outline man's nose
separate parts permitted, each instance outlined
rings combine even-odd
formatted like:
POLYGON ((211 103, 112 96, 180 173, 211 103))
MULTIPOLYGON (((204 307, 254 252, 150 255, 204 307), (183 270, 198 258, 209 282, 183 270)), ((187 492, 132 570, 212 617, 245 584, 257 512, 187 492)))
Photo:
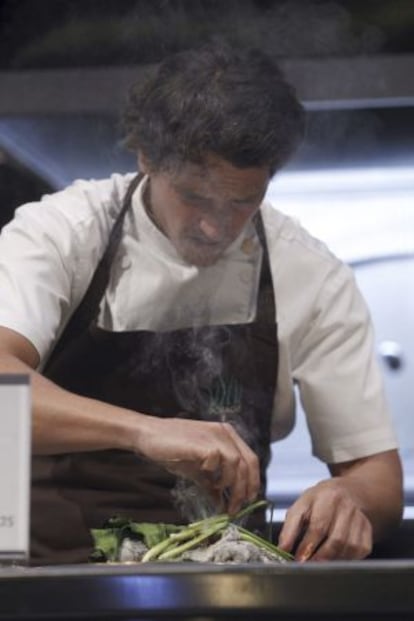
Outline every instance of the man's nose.
POLYGON ((224 227, 217 222, 212 220, 208 220, 204 218, 200 222, 199 227, 204 236, 213 242, 218 242, 222 240, 224 236, 224 227))
POLYGON ((228 237, 229 221, 229 214, 225 212, 221 212, 219 213, 204 215, 201 219, 199 225, 200 230, 206 238, 213 242, 218 242, 223 241, 228 237))

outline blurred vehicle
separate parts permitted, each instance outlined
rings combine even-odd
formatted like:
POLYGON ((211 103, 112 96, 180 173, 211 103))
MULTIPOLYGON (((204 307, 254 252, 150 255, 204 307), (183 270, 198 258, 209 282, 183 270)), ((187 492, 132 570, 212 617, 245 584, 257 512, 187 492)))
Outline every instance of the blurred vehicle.
MULTIPOLYGON (((288 170, 277 175, 269 186, 268 197, 278 209, 299 219, 305 228, 326 243, 335 254, 351 265, 372 313, 376 335, 377 350, 384 373, 387 392, 401 446, 405 475, 406 517, 414 517, 414 379, 414 294, 410 285, 414 282, 414 164, 407 158, 390 166, 364 166, 360 161, 357 168, 314 168, 310 170, 288 170)), ((38 183, 23 200, 36 200, 42 193, 62 188, 76 178, 102 178, 116 171, 131 171, 136 167, 135 158, 120 146, 113 117, 98 115, 91 120, 89 116, 0 119, 0 148, 26 173, 26 179, 36 177, 38 183)), ((274 502, 279 517, 302 490, 328 475, 327 467, 311 455, 311 444, 299 398, 297 404, 297 421, 294 431, 285 439, 273 445, 273 457, 269 468, 268 495, 274 502)), ((0 185, 0 205, 7 204, 6 185, 0 185)))

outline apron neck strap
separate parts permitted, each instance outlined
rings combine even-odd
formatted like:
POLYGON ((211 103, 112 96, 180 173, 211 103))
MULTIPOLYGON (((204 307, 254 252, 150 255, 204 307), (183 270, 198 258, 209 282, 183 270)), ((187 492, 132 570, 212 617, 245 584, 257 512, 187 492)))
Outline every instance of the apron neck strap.
POLYGON ((257 299, 256 322, 274 324, 276 320, 276 305, 273 280, 271 271, 268 247, 261 211, 259 210, 255 215, 253 220, 262 248, 262 260, 259 284, 259 290, 257 299))
MULTIPOLYGON (((88 328, 96 319, 100 303, 107 287, 109 280, 111 266, 121 241, 125 216, 130 207, 133 194, 144 176, 143 173, 138 173, 131 182, 123 199, 122 206, 110 234, 105 252, 99 262, 89 286, 81 302, 73 314, 48 360, 45 370, 49 367, 53 359, 65 348, 67 344, 88 328)), ((275 323, 275 301, 265 232, 260 211, 254 217, 255 226, 263 251, 257 307, 256 321, 264 323, 275 323)))
POLYGON ((118 249, 122 236, 123 225, 126 213, 130 207, 133 194, 143 177, 143 173, 138 173, 129 184, 127 191, 123 199, 121 209, 112 228, 105 251, 100 260, 87 290, 78 307, 76 308, 51 354, 45 366, 44 372, 47 373, 47 371, 61 351, 63 351, 69 343, 78 337, 82 332, 86 331, 91 324, 96 318, 102 298, 107 287, 109 280, 111 264, 118 249))

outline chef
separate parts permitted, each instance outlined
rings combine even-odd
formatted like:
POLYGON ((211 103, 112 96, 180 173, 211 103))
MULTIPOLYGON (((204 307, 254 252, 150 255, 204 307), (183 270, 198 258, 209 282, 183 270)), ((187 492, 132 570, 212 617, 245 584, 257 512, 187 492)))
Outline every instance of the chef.
POLYGON ((32 563, 86 562, 92 546, 90 531, 115 514, 141 521, 182 522, 177 482, 190 481, 215 508, 233 513, 265 492, 270 443, 288 434, 294 423, 293 385, 297 383, 307 417, 314 454, 329 466, 330 476, 304 492, 288 510, 278 543, 300 560, 357 559, 369 555, 373 544, 399 522, 402 509, 402 477, 397 445, 374 352, 369 314, 349 270, 320 242, 264 200, 269 181, 293 153, 304 135, 304 111, 276 64, 259 50, 232 50, 223 43, 175 54, 165 60, 147 80, 133 85, 123 121, 127 145, 136 153, 139 173, 115 174, 103 180, 80 180, 64 190, 19 208, 0 236, 0 372, 31 374, 33 401, 32 563))

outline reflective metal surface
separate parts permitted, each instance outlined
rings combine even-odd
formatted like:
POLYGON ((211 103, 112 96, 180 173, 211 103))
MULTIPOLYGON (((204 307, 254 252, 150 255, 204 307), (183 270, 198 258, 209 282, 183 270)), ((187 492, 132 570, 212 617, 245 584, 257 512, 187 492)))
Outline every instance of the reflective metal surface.
POLYGON ((238 621, 260 619, 372 619, 406 619, 414 617, 414 561, 397 560, 387 561, 368 560, 357 562, 341 562, 276 565, 240 565, 236 566, 182 563, 172 564, 60 566, 43 568, 3 568, 0 572, 0 619, 129 619, 217 619, 237 617, 238 621))

